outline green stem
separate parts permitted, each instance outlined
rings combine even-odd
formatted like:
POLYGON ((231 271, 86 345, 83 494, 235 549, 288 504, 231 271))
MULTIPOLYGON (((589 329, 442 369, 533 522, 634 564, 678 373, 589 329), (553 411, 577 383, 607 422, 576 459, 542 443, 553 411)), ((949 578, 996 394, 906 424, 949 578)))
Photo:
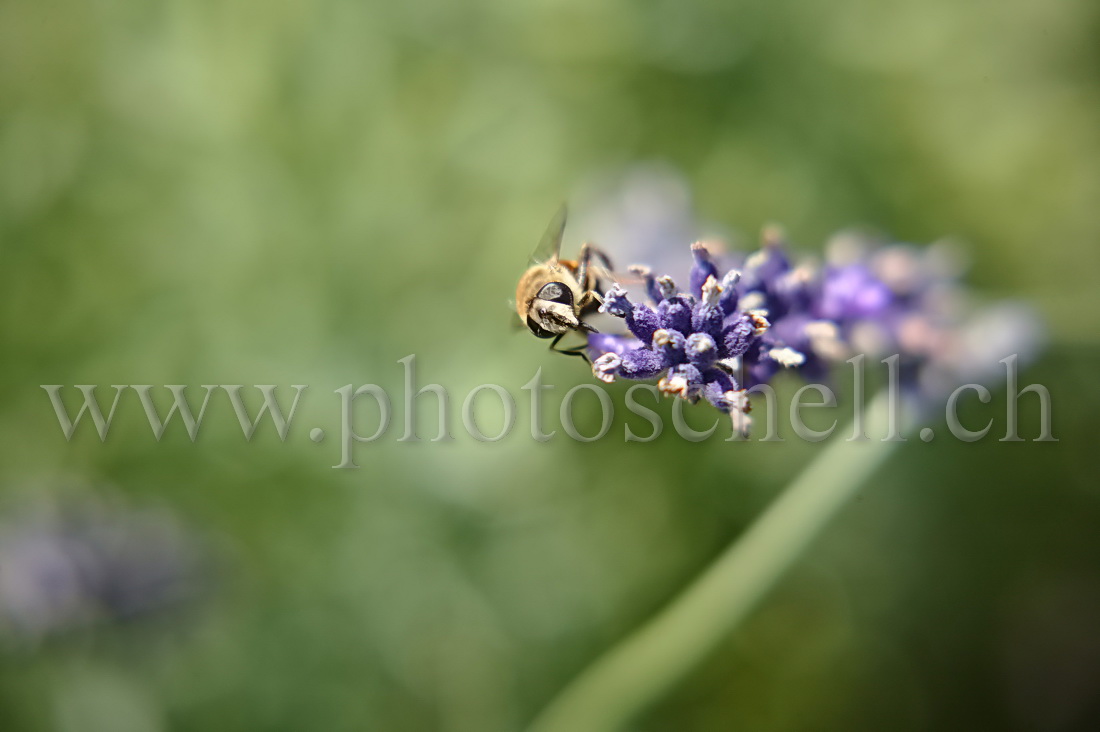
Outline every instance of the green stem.
MULTIPOLYGON (((814 458, 776 501, 680 595, 640 628, 608 651, 572 682, 559 695, 532 723, 529 732, 584 732, 620 729, 645 706, 654 702, 707 655, 710 650, 740 624, 900 441, 851 441, 836 439, 814 458)), ((885 435, 890 405, 885 391, 873 400, 866 411, 866 435, 885 435)))

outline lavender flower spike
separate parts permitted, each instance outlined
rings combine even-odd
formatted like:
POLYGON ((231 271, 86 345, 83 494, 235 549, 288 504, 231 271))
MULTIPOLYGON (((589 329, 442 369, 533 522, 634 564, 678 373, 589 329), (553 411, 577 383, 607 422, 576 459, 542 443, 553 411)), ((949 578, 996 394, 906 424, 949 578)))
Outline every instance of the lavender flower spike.
POLYGON ((910 373, 901 375, 912 391, 933 393, 928 385, 945 372, 960 370, 949 359, 968 348, 958 314, 945 315, 941 296, 953 283, 907 248, 904 257, 892 255, 897 247, 865 252, 861 261, 825 262, 824 267, 793 266, 778 232, 768 232, 762 250, 743 259, 743 268, 722 271, 704 244, 693 243, 689 292, 680 291, 668 275, 655 277, 649 266, 631 269, 645 280, 649 303, 631 300, 625 290, 616 284, 606 295, 602 311, 623 319, 629 335, 603 334, 588 336, 594 374, 602 380, 658 378, 662 393, 695 402, 703 397, 718 410, 730 415, 735 431, 744 432, 749 423, 747 389, 768 382, 780 371, 793 371, 812 381, 827 376, 828 367, 861 352, 899 353, 910 373), (898 276, 899 261, 913 271, 898 276))
MULTIPOLYGON (((741 396, 741 388, 721 360, 743 355, 763 333, 766 322, 760 316, 737 311, 733 297, 724 295, 735 288, 740 275, 731 272, 722 278, 704 245, 696 244, 691 248, 695 262, 691 275, 693 293, 677 292, 670 277, 656 278, 659 300, 654 297, 656 308, 630 300, 626 291, 616 283, 606 294, 601 311, 623 319, 634 340, 631 346, 608 350, 607 337, 589 342, 593 358, 593 374, 608 383, 616 378, 641 379, 660 377, 659 387, 664 393, 693 401, 703 396, 718 409, 727 413, 739 412, 733 421, 742 426, 747 424, 748 401, 741 396)), ((640 274, 649 270, 636 269, 640 274)))

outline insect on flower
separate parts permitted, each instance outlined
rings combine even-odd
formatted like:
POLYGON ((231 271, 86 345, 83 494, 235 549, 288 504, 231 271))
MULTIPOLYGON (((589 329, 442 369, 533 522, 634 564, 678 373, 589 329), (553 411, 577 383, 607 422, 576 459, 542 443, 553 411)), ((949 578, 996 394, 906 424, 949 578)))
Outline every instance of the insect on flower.
POLYGON ((516 294, 516 308, 519 318, 535 336, 546 339, 553 338, 550 348, 559 352, 586 358, 587 343, 567 349, 557 349, 558 344, 564 336, 571 332, 594 333, 598 331, 583 320, 598 309, 602 303, 598 290, 602 278, 609 278, 610 262, 604 253, 588 243, 583 244, 576 260, 562 260, 559 256, 567 215, 564 205, 554 217, 530 259, 527 269, 519 279, 516 294))

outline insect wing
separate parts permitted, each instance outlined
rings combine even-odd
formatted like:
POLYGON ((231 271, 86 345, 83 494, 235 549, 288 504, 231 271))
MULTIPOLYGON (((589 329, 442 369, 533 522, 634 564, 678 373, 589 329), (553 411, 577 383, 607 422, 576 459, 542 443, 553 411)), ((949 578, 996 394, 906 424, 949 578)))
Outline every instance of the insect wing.
POLYGON ((530 257, 529 266, 546 262, 556 259, 559 253, 567 218, 567 207, 563 204, 553 218, 538 245, 530 257))

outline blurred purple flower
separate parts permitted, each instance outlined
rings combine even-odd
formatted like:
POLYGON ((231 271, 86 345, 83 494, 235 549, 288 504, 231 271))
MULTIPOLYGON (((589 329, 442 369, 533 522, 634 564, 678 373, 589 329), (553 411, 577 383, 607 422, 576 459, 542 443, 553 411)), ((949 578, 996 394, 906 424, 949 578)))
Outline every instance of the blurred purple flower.
POLYGON ((714 225, 701 220, 694 210, 691 189, 687 181, 670 166, 655 162, 634 164, 618 174, 604 175, 589 181, 574 196, 581 202, 571 216, 573 226, 617 262, 628 260, 644 262, 659 266, 662 274, 671 275, 679 281, 687 275, 687 264, 676 256, 685 243, 711 237, 722 232, 714 225))
POLYGON ((54 492, 10 507, 0 517, 0 635, 27 642, 104 622, 129 620, 182 605, 195 597, 204 580, 202 553, 198 539, 167 511, 132 507, 104 495, 82 492, 54 492))

